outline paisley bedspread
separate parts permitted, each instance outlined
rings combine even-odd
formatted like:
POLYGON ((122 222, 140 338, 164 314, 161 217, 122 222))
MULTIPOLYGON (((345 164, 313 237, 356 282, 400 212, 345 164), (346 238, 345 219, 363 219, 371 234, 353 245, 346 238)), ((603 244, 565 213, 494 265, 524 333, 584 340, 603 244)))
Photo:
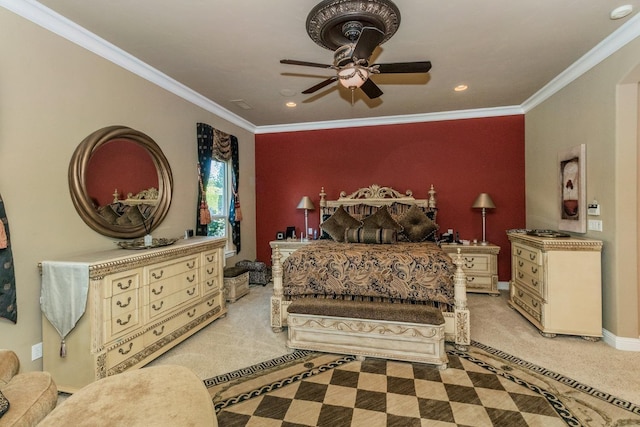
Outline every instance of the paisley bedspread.
POLYGON ((361 297, 406 302, 436 302, 450 305, 454 303, 454 292, 453 277, 455 266, 447 254, 442 251, 436 244, 430 242, 385 244, 340 243, 334 241, 319 240, 306 245, 292 253, 283 264, 283 293, 289 299, 320 294, 325 297, 352 298, 361 297))

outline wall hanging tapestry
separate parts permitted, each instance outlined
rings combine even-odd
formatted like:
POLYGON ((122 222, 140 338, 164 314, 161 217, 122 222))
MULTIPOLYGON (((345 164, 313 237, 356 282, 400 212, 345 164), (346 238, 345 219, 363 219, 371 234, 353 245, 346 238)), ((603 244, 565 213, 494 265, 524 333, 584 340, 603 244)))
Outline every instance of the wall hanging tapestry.
POLYGON ((15 323, 17 322, 17 313, 16 290, 13 258, 12 253, 9 226, 2 197, 0 194, 0 317, 3 317, 15 323))

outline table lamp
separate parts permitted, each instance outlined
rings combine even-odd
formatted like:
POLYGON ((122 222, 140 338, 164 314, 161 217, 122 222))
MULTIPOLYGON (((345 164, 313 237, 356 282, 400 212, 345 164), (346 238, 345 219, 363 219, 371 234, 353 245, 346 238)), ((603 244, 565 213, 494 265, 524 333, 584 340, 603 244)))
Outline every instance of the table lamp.
POLYGON ((475 200, 471 208, 478 209, 482 209, 482 241, 479 243, 482 245, 487 245, 488 243, 486 240, 486 209, 492 209, 497 208, 488 193, 480 193, 475 200))
MULTIPOLYGON (((308 196, 304 196, 300 201, 298 205, 297 204, 297 209, 304 209, 305 217, 305 229, 304 233, 307 237, 308 240, 308 210, 314 210, 314 206, 311 200, 308 196)), ((303 237, 301 234, 301 238, 303 237)))

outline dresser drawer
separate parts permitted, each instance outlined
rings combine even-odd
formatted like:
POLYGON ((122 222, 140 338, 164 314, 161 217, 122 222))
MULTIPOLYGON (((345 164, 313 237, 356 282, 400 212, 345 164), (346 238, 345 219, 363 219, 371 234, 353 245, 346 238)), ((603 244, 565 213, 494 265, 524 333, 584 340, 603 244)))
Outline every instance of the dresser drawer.
POLYGON ((202 283, 203 295, 218 291, 219 291, 221 287, 220 284, 220 279, 217 275, 216 277, 210 277, 205 279, 202 283))
POLYGON ((127 312, 123 312, 109 319, 104 321, 104 337, 105 343, 117 339, 126 333, 129 333, 134 331, 142 326, 142 319, 140 315, 140 311, 137 307, 132 310, 127 312))
POLYGON ((152 302, 156 301, 178 291, 192 287, 195 285, 199 284, 198 271, 196 270, 182 273, 172 277, 168 280, 158 281, 149 285, 148 290, 147 301, 152 302))
POLYGON ((192 271, 197 271, 199 267, 199 257, 195 254, 194 256, 184 257, 174 260, 165 262, 145 269, 146 283, 150 284, 173 277, 177 275, 192 271))
POLYGON ((136 289, 140 287, 142 272, 140 269, 109 275, 104 278, 103 295, 104 298, 110 298, 111 296, 136 289))
POLYGON ((517 244, 513 244, 512 249, 512 254, 520 259, 528 261, 538 265, 542 265, 543 261, 541 251, 534 248, 530 248, 517 244))
POLYGON ((478 273, 491 273, 491 264, 489 255, 479 254, 463 254, 462 257, 463 263, 462 267, 464 272, 469 274, 478 273))
POLYGON ((534 319, 540 324, 542 324, 542 309, 543 303, 541 299, 531 294, 516 284, 512 284, 513 288, 511 298, 512 303, 521 309, 534 319))
POLYGON ((104 300, 104 320, 110 320, 134 309, 138 309, 140 307, 139 300, 139 289, 134 289, 118 294, 104 300))
POLYGON ((142 336, 139 336, 118 346, 107 351, 106 358, 106 369, 108 370, 123 362, 129 358, 134 356, 143 350, 144 346, 142 336))
POLYGON ((203 254, 202 271, 202 275, 204 280, 213 277, 217 277, 220 272, 222 267, 221 252, 219 249, 214 251, 210 251, 203 254))
POLYGON ((200 288, 198 283, 185 289, 182 289, 177 292, 170 294, 163 298, 150 302, 148 307, 149 319, 155 319, 179 307, 189 301, 197 299, 200 295, 200 288))

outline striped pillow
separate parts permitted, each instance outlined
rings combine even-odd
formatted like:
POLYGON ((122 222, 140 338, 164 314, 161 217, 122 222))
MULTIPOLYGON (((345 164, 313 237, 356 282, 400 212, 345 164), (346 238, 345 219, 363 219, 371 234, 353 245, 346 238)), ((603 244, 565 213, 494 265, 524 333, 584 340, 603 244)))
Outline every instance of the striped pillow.
POLYGON ((361 227, 359 228, 347 228, 345 231, 345 242, 350 243, 388 244, 397 243, 397 233, 395 229, 373 228, 365 228, 361 227))

